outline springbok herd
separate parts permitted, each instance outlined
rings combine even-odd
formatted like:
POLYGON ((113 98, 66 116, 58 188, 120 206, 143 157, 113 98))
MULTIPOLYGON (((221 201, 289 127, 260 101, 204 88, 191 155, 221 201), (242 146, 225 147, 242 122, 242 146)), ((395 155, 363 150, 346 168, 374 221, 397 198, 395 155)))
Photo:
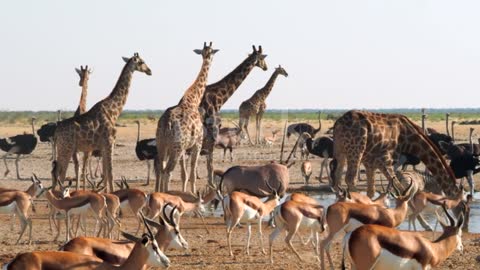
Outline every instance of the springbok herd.
MULTIPOLYGON (((34 174, 29 188, 23 191, 5 187, 0 188, 0 213, 19 218, 21 226, 16 245, 20 244, 24 233, 28 234, 27 245, 32 243, 33 226, 30 212, 39 198, 47 201, 49 208, 49 224, 55 242, 62 234, 61 223, 65 223, 65 242, 56 251, 35 251, 18 254, 13 260, 4 265, 3 269, 143 269, 149 267, 169 268, 168 248, 187 250, 189 246, 181 233, 182 216, 189 213, 201 218, 208 232, 204 217, 206 209, 218 208, 222 213, 226 228, 225 244, 233 257, 232 234, 235 228, 247 226, 246 253, 250 256, 251 224, 257 222, 261 252, 266 255, 262 226, 273 226, 268 241, 270 263, 275 265, 273 246, 277 237, 284 232, 286 244, 300 261, 303 257, 292 244, 295 237, 304 242, 298 231, 311 231, 306 243, 311 242, 320 267, 325 270, 327 260, 331 270, 350 265, 352 269, 430 269, 444 262, 455 250, 462 251, 462 230, 467 228, 474 189, 473 175, 479 171, 479 146, 470 139, 470 144, 457 144, 454 139, 453 122, 450 131, 447 114, 446 134, 425 126, 425 112, 421 127, 403 115, 351 110, 339 117, 333 126, 332 135, 315 138, 322 125, 317 129, 306 123, 285 124, 283 135, 277 130, 265 138, 262 133, 262 118, 266 108, 265 101, 279 75, 289 76, 284 67, 278 66, 266 84, 239 106, 239 126, 230 129, 221 122, 220 109, 255 67, 267 71, 266 57, 261 46, 255 47, 242 63, 218 82, 207 85, 209 69, 217 52, 210 43, 194 51, 203 57, 198 75, 177 104, 167 109, 159 119, 155 138, 140 140, 140 121, 138 127, 136 156, 149 164, 146 189, 131 188, 126 178, 114 182, 112 160, 117 132, 116 123, 126 102, 134 72, 154 74, 137 52, 130 58, 124 58, 125 64, 111 94, 87 110, 85 102, 90 68, 78 69, 82 91, 79 108, 73 117, 44 125, 38 132, 40 140, 52 143, 51 185, 47 186, 34 174), (251 149, 277 144, 277 135, 283 136, 280 161, 259 162, 254 166, 233 166, 224 171, 214 168, 214 148, 230 149, 230 162, 235 162, 231 151, 244 141, 251 149), (327 208, 325 202, 302 193, 289 191, 291 161, 298 148, 302 151, 301 170, 306 186, 311 186, 312 160, 308 160, 309 153, 322 158, 319 184, 331 188, 337 200, 327 208), (426 230, 431 229, 422 216, 422 211, 432 205, 444 231, 430 240, 416 231, 416 219, 426 230), (207 187, 197 190, 197 165, 200 155, 207 157, 207 187), (341 249, 342 265, 334 265, 329 247, 338 234, 344 236, 341 249), (180 163, 182 191, 171 190, 170 184, 176 164, 180 163), (88 160, 92 155, 101 160, 101 180, 96 182, 88 160), (378 169, 386 178, 388 183, 375 199, 375 173, 378 169), (135 233, 126 233, 125 211, 133 212, 136 219, 135 233), (367 195, 358 192, 360 165, 365 168, 367 195), (283 159, 285 139, 293 135, 297 140, 287 159, 283 159), (256 116, 255 145, 248 131, 249 118, 256 116), (150 171, 149 160, 153 160, 155 175, 155 189, 149 187, 150 171), (406 218, 415 231, 403 231, 396 229, 406 218), (75 177, 66 177, 67 169, 72 158, 75 168, 75 177), (82 170, 78 157, 78 152, 84 152, 82 170), (469 193, 464 195, 464 178, 468 185, 469 193), (425 171, 415 168, 421 162, 425 165, 425 171), (328 175, 325 180, 322 174, 325 169, 328 175), (190 172, 186 171, 189 159, 190 172)), ((0 148, 6 152, 4 160, 8 175, 7 155, 16 154, 17 178, 19 157, 33 152, 37 142, 32 120, 32 134, 24 134, 0 140, 0 148)))

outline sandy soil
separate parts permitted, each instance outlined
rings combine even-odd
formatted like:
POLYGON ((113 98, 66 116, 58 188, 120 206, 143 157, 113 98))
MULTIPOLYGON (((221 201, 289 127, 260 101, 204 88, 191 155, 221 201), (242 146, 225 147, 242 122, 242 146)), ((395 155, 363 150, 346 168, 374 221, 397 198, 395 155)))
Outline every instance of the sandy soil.
MULTIPOLYGON (((228 256, 223 219, 210 217, 207 222, 210 233, 206 232, 200 220, 196 218, 185 218, 182 223, 182 233, 190 245, 190 250, 186 251, 169 250, 165 253, 172 259, 172 269, 189 269, 194 268, 217 269, 244 269, 248 267, 271 269, 315 269, 319 267, 311 246, 302 246, 299 241, 295 241, 294 245, 300 252, 304 260, 300 263, 283 241, 283 234, 276 239, 274 246, 274 256, 275 264, 271 265, 267 256, 261 254, 256 227, 254 225, 250 257, 244 254, 244 246, 246 242, 246 228, 236 229, 233 234, 233 240, 234 258, 228 256)), ((33 225, 33 237, 34 243, 30 245, 14 245, 19 227, 18 222, 12 230, 9 216, 0 215, 0 260, 2 264, 12 259, 17 253, 35 250, 56 250, 63 242, 52 242, 53 236, 49 229, 45 199, 39 199, 36 204, 38 212, 32 213, 33 225)), ((131 185, 149 192, 153 191, 153 180, 148 188, 140 185, 144 183, 146 176, 146 163, 137 161, 134 151, 136 136, 136 126, 131 123, 125 123, 126 127, 118 127, 117 144, 114 159, 114 175, 116 180, 123 176, 131 181, 131 185)), ((272 160, 278 160, 279 156, 280 140, 272 148, 260 147, 240 146, 235 152, 235 162, 221 162, 222 154, 220 150, 215 151, 216 167, 225 169, 233 165, 242 164, 250 165, 263 163, 272 160)), ((463 254, 456 252, 437 269, 479 269, 480 234, 467 234, 462 238, 465 248, 463 254)), ((20 164, 22 177, 28 178, 34 172, 50 186, 50 145, 41 143, 31 155, 21 160, 20 164)), ((27 188, 31 182, 16 180, 13 160, 9 160, 9 165, 12 172, 9 176, 3 177, 0 186, 17 188, 23 190, 27 188)), ((22 133, 23 131, 32 132, 26 124, 25 126, 0 126, 0 137, 9 136, 22 133)), ((290 169, 292 187, 298 187, 303 185, 300 173, 300 164, 298 163, 290 169)), ((144 122, 142 129, 142 138, 154 137, 157 122, 144 122)), ((341 254, 339 237, 332 246, 332 252, 336 265, 335 269, 339 269, 341 254)), ((201 179, 197 181, 197 187, 204 187, 206 172, 205 159, 201 158, 199 164, 201 179)), ((266 137, 273 129, 281 129, 283 123, 279 122, 267 121, 264 127, 266 137)), ((466 140, 469 126, 457 126, 456 131, 456 140, 466 140)), ((127 231, 133 232, 136 227, 132 216, 128 216, 122 220, 127 231)), ((174 189, 180 189, 180 174, 178 168, 174 171, 174 189)), ((271 229, 267 227, 264 231, 265 246, 268 247, 268 239, 271 229)), ((431 126, 441 131, 444 130, 444 123, 431 123, 431 126)), ((320 159, 313 159, 314 172, 318 174, 320 159)), ((324 130, 334 123, 325 121, 324 130)), ((73 169, 71 164, 68 175, 73 176, 73 169)), ((292 138, 288 145, 289 150, 294 142, 292 138)), ((364 182, 360 182, 360 187, 364 187, 364 182)), ((301 231, 302 235, 306 236, 307 232, 301 231)), ((4 168, 0 169, 2 176, 4 168)), ((429 232, 425 235, 430 237, 429 232)))

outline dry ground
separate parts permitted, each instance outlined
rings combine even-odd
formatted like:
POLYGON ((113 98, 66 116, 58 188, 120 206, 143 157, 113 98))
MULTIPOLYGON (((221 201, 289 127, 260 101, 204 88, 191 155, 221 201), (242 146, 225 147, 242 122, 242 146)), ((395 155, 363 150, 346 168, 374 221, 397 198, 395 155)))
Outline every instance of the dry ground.
MULTIPOLYGON (((260 253, 259 244, 255 225, 253 231, 251 255, 247 257, 243 252, 246 236, 246 228, 235 230, 233 236, 235 258, 230 257, 226 248, 225 227, 222 223, 223 219, 210 217, 207 222, 210 233, 207 233, 197 218, 185 218, 182 224, 182 233, 190 244, 190 248, 187 252, 171 250, 166 252, 172 260, 172 269, 188 269, 195 268, 218 269, 243 269, 247 268, 284 269, 316 269, 319 265, 315 258, 311 246, 302 246, 298 241, 293 244, 301 253, 305 262, 299 262, 283 241, 283 237, 278 237, 274 245, 274 254, 275 264, 271 265, 267 257, 260 253)), ((52 242, 53 237, 49 229, 44 198, 37 201, 37 213, 33 213, 33 237, 34 243, 30 245, 14 245, 17 235, 18 223, 12 231, 9 217, 4 215, 0 216, 0 260, 2 264, 13 258, 17 253, 35 250, 56 250, 63 243, 59 242, 52 242)), ((126 123, 127 127, 118 127, 117 144, 114 159, 114 175, 117 180, 121 175, 132 181, 131 185, 150 192, 153 188, 153 180, 149 187, 140 186, 146 179, 146 167, 145 163, 137 161, 134 152, 136 133, 136 126, 131 123, 126 123)), ((263 163, 270 160, 278 160, 279 155, 280 139, 273 148, 242 146, 235 152, 235 159, 233 163, 228 162, 222 163, 220 150, 215 150, 216 166, 221 169, 225 169, 233 165, 240 164, 250 165, 263 163)), ((463 254, 456 252, 445 262, 438 269, 480 269, 477 257, 480 253, 480 239, 478 234, 466 234, 463 238, 465 249, 463 254)), ((49 185, 50 157, 50 146, 46 144, 39 144, 33 154, 21 161, 21 175, 26 178, 35 173, 49 185)), ((29 185, 30 181, 20 181, 15 179, 14 164, 10 159, 9 166, 13 173, 3 179, 0 186, 24 189, 29 185)), ((0 137, 11 136, 25 131, 30 132, 29 126, 0 126, 0 137)), ((292 187, 302 186, 299 165, 295 164, 290 171, 292 187)), ((157 122, 144 122, 142 130, 142 138, 154 137, 157 122)), ((283 122, 265 121, 265 134, 267 137, 272 129, 282 129, 283 122)), ((332 251, 337 268, 340 264, 340 241, 337 239, 332 247, 332 251)), ((197 186, 201 187, 205 186, 205 159, 201 158, 199 164, 201 180, 197 181, 197 186)), ((466 140, 469 126, 457 126, 456 131, 456 138, 466 140)), ((122 221, 128 231, 134 230, 135 224, 131 216, 122 221)), ((180 174, 177 167, 173 177, 175 190, 180 188, 180 174)), ((431 127, 444 131, 444 123, 431 123, 431 127)), ((317 175, 320 164, 319 159, 313 159, 314 170, 317 175)), ((264 239, 267 247, 270 228, 265 228, 264 233, 264 239)), ((334 123, 323 121, 324 130, 334 123)), ((73 171, 70 165, 69 176, 73 176, 73 171)), ((4 170, 2 163, 0 171, 2 175, 4 170)), ((288 149, 294 143, 290 140, 288 149)))

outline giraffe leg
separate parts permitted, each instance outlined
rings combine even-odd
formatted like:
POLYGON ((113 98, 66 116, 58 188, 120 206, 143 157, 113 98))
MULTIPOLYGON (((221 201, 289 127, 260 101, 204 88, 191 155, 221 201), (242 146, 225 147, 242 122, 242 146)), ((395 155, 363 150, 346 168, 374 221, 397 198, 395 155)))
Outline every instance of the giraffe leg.
POLYGON ((375 174, 375 169, 367 165, 365 167, 366 171, 367 189, 367 195, 369 198, 373 198, 376 189, 375 188, 375 178, 374 180, 375 174))
POLYGON ((335 189, 339 186, 341 185, 341 181, 343 173, 343 168, 345 167, 346 161, 345 157, 344 156, 340 156, 333 160, 336 162, 336 165, 334 173, 334 179, 332 179, 332 183, 331 186, 335 189))
POLYGON ((253 145, 253 143, 250 136, 248 129, 249 119, 246 119, 244 125, 244 129, 246 132, 250 145, 253 145))
POLYGON ((186 165, 186 154, 184 153, 180 159, 180 163, 182 183, 182 187, 183 191, 186 191, 186 187, 188 182, 187 168, 186 165))
POLYGON ((147 181, 145 185, 145 186, 149 186, 150 181, 150 177, 151 165, 150 160, 147 159, 146 161, 147 165, 147 181))
MULTIPOLYGON (((163 175, 165 171, 164 164, 165 160, 167 160, 167 148, 163 144, 157 143, 157 156, 154 161, 155 175, 156 180, 155 185, 155 191, 159 193, 162 188, 163 190, 163 175)), ((158 139, 158 135, 157 133, 157 137, 158 139)))
POLYGON ((258 133, 257 137, 258 139, 257 143, 261 143, 262 141, 263 135, 262 126, 263 112, 259 112, 259 114, 257 114, 257 118, 258 118, 257 122, 258 128, 257 127, 258 133))
POLYGON ((17 157, 15 161, 16 171, 17 175, 17 179, 21 180, 19 179, 21 179, 19 172, 19 165, 18 167, 19 160, 21 156, 20 154, 17 154, 17 157))
MULTIPOLYGON (((81 178, 83 185, 83 190, 87 189, 86 188, 86 184, 85 182, 86 176, 86 167, 88 163, 89 165, 90 155, 92 153, 88 152, 84 152, 83 155, 83 160, 82 169, 81 178)), ((77 180, 77 191, 78 189, 78 184, 79 180, 77 180)))
POLYGON ((73 164, 74 162, 74 167, 76 183, 76 190, 79 190, 80 176, 80 169, 78 155, 78 153, 79 152, 75 151, 72 156, 73 164))
POLYGON ((209 147, 208 152, 207 156, 206 154, 207 163, 207 167, 208 179, 207 179, 209 184, 213 184, 214 180, 213 171, 214 171, 213 164, 213 148, 211 151, 209 147))
POLYGON ((201 147, 201 142, 195 146, 192 150, 191 157, 191 165, 190 180, 191 190, 193 194, 196 194, 196 182, 195 184, 197 177, 197 165, 201 147))
POLYGON ((178 162, 181 155, 180 151, 173 150, 173 153, 170 154, 167 163, 165 167, 164 172, 162 175, 162 182, 163 188, 162 192, 166 192, 168 191, 172 173, 175 167, 178 162))
POLYGON ((107 187, 107 191, 109 192, 113 192, 114 191, 113 182, 112 165, 113 147, 114 142, 109 142, 109 144, 105 146, 102 152, 103 175, 103 179, 104 183, 107 187))
POLYGON ((68 169, 69 161, 72 156, 73 149, 60 149, 62 150, 57 153, 57 167, 56 174, 58 178, 59 179, 53 179, 52 177, 52 186, 55 187, 57 183, 57 180, 63 183, 65 179, 67 170, 68 169))
POLYGON ((395 172, 394 172, 392 164, 393 162, 389 161, 391 162, 386 161, 388 162, 385 162, 385 166, 380 167, 381 172, 384 174, 388 181, 387 191, 391 188, 394 183, 394 182, 396 179, 395 172))
POLYGON ((355 191, 356 189, 356 177, 357 177, 360 165, 361 157, 357 155, 353 157, 350 157, 347 161, 347 170, 345 178, 345 181, 350 191, 355 191))

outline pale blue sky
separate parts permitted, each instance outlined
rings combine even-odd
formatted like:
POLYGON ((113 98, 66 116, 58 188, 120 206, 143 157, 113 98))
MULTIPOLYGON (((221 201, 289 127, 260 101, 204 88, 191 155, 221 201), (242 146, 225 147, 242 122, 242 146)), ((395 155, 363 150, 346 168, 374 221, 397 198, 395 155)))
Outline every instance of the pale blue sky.
POLYGON ((251 50, 251 44, 262 45, 267 55, 268 71, 254 70, 224 108, 238 108, 239 104, 267 81, 275 66, 280 64, 290 73, 288 78, 280 77, 267 101, 268 108, 379 108, 404 107, 480 107, 480 1, 405 0, 349 1, 316 0, 312 1, 209 1, 83 1, 13 1, 3 2, 0 9, 0 27, 2 62, 0 66, 1 87, 0 110, 40 110, 75 109, 79 99, 78 77, 73 68, 87 64, 95 69, 89 83, 88 108, 110 92, 123 66, 122 56, 129 56, 138 51, 153 71, 152 77, 136 73, 125 109, 163 109, 177 103, 198 72, 202 59, 191 51, 202 46, 204 41, 211 41, 221 51, 215 55, 209 78, 211 83, 220 79, 240 63, 251 50))

